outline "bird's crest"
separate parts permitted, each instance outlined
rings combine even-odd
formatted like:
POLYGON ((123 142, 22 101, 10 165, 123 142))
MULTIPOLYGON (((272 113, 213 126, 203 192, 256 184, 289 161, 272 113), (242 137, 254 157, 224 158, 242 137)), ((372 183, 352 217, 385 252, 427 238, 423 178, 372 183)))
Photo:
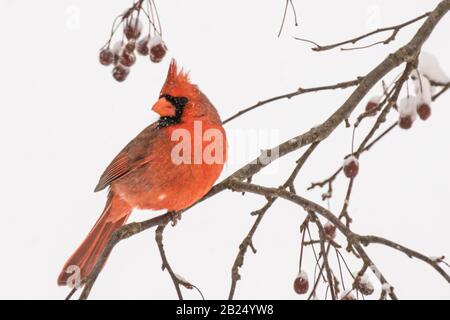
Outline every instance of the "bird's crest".
POLYGON ((166 80, 161 91, 161 94, 171 94, 175 96, 182 95, 196 87, 195 85, 191 84, 188 73, 182 69, 178 71, 178 66, 176 60, 172 58, 169 68, 166 80))

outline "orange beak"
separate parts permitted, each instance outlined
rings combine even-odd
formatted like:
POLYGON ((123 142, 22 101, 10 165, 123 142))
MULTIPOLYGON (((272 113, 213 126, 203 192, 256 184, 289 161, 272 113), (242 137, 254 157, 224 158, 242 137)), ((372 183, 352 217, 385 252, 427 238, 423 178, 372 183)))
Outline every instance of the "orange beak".
POLYGON ((164 98, 161 98, 153 105, 152 110, 157 113, 161 116, 175 116, 175 109, 173 105, 168 101, 164 98))

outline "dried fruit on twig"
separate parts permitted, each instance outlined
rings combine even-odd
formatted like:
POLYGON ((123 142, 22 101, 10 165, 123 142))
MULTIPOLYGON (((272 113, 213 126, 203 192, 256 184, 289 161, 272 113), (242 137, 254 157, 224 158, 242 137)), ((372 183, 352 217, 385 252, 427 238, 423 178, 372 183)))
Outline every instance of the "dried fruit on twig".
POLYGON ((382 284, 382 292, 384 292, 386 294, 391 294, 393 291, 393 287, 388 283, 386 282, 382 284))
POLYGON ((355 178, 357 175, 359 171, 359 162, 357 158, 355 156, 351 155, 344 159, 343 170, 345 175, 349 178, 355 178))
POLYGON ((113 54, 113 61, 114 65, 117 65, 119 63, 120 57, 124 47, 124 45, 122 41, 117 41, 113 46, 111 50, 111 51, 113 54))
POLYGON ((308 289, 309 289, 309 285, 307 273, 303 271, 300 271, 295 280, 293 285, 294 289, 297 294, 303 294, 307 293, 308 289))
POLYGON ((114 58, 114 54, 112 52, 109 48, 109 47, 100 51, 99 58, 100 63, 103 65, 107 66, 113 63, 114 58))
POLYGON ((401 116, 399 119, 399 124, 400 128, 405 129, 410 129, 412 127, 413 121, 412 117, 410 116, 401 116))
POLYGON ((134 52, 134 51, 136 47, 136 40, 134 39, 130 39, 132 40, 129 40, 127 44, 125 46, 124 50, 131 53, 134 52))
POLYGON ((417 115, 416 106, 418 101, 417 97, 409 96, 404 98, 400 101, 398 108, 399 116, 399 127, 403 129, 410 129, 412 126, 417 117, 417 115))
POLYGON ((124 50, 121 55, 119 61, 120 64, 126 67, 130 67, 135 63, 136 59, 136 57, 134 53, 133 52, 129 52, 125 50, 124 50))
POLYGON ((145 56, 149 54, 149 48, 148 43, 149 45, 149 36, 147 36, 138 41, 137 46, 137 52, 141 55, 145 56))
POLYGON ((336 236, 336 227, 332 224, 330 222, 326 222, 324 226, 324 231, 327 236, 331 239, 334 239, 336 236))
POLYGON ((155 35, 155 36, 151 38, 148 44, 149 48, 149 53, 151 61, 157 63, 161 61, 164 57, 167 51, 167 47, 162 39, 159 35, 155 35))
POLYGON ((115 79, 121 82, 125 80, 130 72, 130 68, 135 64, 137 58, 136 53, 143 56, 150 55, 150 60, 154 62, 160 62, 165 56, 167 51, 167 47, 162 39, 162 33, 160 21, 154 1, 133 1, 133 4, 128 8, 114 20, 110 36, 106 44, 102 49, 99 57, 101 65, 109 65, 113 64, 115 67, 112 73, 115 79), (144 38, 140 39, 145 24, 148 29, 148 34, 144 38), (122 39, 111 46, 111 44, 114 38, 122 39), (144 4, 148 8, 143 8, 144 4))
POLYGON ((375 110, 379 105, 381 98, 381 96, 372 96, 374 97, 370 98, 366 105, 365 111, 368 112, 375 111, 375 110))
POLYGON ((127 22, 124 28, 124 33, 127 39, 136 39, 140 37, 142 28, 142 24, 139 20, 135 18, 136 19, 131 19, 131 20, 127 22))
POLYGON ((431 109, 430 105, 424 102, 420 104, 419 104, 417 108, 417 112, 421 120, 426 120, 430 117, 431 113, 431 109))
POLYGON ((119 64, 120 65, 115 66, 112 72, 114 79, 118 81, 119 82, 123 82, 127 77, 129 73, 129 69, 119 64))
POLYGON ((416 104, 416 109, 417 113, 422 120, 426 120, 430 117, 431 113, 431 107, 430 107, 432 100, 432 88, 430 82, 424 74, 420 74, 418 71, 414 70, 413 76, 415 88, 415 91, 417 95, 416 104))
POLYGON ((357 272, 355 275, 355 280, 357 284, 356 288, 364 295, 367 296, 372 295, 374 291, 374 287, 372 283, 371 283, 367 274, 362 275, 364 276, 359 276, 357 272))
POLYGON ((341 300, 356 300, 355 296, 353 295, 351 291, 345 291, 341 294, 340 299, 341 300))

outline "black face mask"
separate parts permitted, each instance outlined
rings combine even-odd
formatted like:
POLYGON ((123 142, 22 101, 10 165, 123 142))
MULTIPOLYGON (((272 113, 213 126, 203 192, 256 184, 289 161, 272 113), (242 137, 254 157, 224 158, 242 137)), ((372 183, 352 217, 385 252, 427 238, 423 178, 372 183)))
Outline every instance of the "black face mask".
POLYGON ((181 118, 185 107, 189 100, 185 97, 176 97, 166 94, 162 94, 159 99, 164 98, 175 108, 175 115, 173 116, 163 116, 159 118, 158 123, 158 128, 166 127, 169 126, 177 124, 181 122, 181 118))

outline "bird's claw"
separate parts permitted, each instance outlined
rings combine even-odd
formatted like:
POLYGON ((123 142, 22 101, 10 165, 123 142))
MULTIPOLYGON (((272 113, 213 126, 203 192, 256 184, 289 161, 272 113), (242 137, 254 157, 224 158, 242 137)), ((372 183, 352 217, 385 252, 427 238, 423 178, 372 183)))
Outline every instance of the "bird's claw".
POLYGON ((182 217, 182 213, 178 212, 174 212, 173 211, 169 212, 169 213, 171 217, 171 221, 173 227, 174 226, 179 222, 177 221, 180 221, 182 217))

